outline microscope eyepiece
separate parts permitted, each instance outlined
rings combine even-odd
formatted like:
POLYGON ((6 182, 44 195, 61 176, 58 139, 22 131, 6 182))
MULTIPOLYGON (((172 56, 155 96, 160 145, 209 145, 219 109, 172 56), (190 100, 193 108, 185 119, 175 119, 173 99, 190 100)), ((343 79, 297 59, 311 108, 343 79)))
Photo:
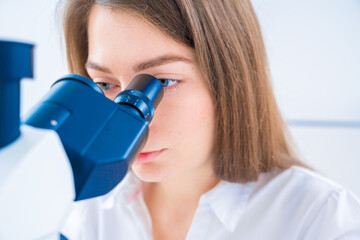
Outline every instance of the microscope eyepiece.
POLYGON ((154 115, 155 109, 161 100, 163 96, 163 88, 161 82, 156 78, 150 75, 146 74, 141 74, 134 77, 134 78, 123 92, 120 93, 114 100, 115 103, 121 104, 125 104, 130 105, 138 110, 139 113, 149 122, 151 121, 154 115))

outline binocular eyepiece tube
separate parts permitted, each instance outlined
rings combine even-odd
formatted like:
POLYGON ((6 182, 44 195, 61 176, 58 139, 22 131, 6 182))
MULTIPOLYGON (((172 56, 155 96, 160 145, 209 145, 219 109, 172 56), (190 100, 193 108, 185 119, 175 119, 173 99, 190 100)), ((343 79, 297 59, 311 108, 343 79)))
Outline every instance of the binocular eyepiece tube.
MULTIPOLYGON (((155 110, 161 100, 163 96, 163 90, 161 82, 153 76, 146 74, 139 74, 133 78, 125 90, 118 94, 114 101, 115 103, 120 104, 124 104, 129 105, 136 109, 141 115, 144 118, 150 123, 154 115, 155 110)), ((80 82, 90 87, 99 93, 103 94, 102 89, 95 83, 91 80, 87 78, 80 75, 73 74, 69 74, 61 78, 54 83, 53 86, 61 81, 66 81, 71 80, 80 82)))
POLYGON ((34 127, 55 130, 59 136, 72 166, 74 178, 76 195, 75 201, 103 195, 108 192, 119 183, 126 173, 132 162, 141 150, 147 140, 149 124, 153 118, 155 110, 164 95, 162 83, 153 76, 145 74, 137 75, 123 91, 112 101, 105 97, 100 87, 91 80, 79 75, 71 74, 63 77, 55 82, 48 93, 36 107, 25 123, 34 127))

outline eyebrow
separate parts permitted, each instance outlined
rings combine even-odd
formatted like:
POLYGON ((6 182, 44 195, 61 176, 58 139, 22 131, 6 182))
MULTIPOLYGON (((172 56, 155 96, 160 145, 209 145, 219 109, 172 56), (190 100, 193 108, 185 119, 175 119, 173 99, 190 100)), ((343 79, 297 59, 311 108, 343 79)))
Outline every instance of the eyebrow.
POLYGON ((110 73, 111 75, 111 71, 107 68, 96 63, 91 61, 92 60, 87 60, 87 62, 85 64, 85 68, 89 68, 99 71, 106 73, 110 73))
POLYGON ((163 55, 146 61, 139 64, 134 67, 134 71, 137 72, 142 71, 146 69, 162 65, 173 62, 177 62, 179 61, 192 64, 191 63, 193 62, 191 60, 182 56, 174 55, 163 55))
MULTIPOLYGON (((164 55, 148 60, 147 60, 134 66, 133 70, 136 72, 142 71, 146 69, 162 65, 173 62, 177 62, 179 61, 191 64, 192 63, 194 63, 189 59, 182 56, 175 55, 171 55, 167 54, 168 55, 164 55)), ((101 65, 91 61, 92 60, 88 60, 85 65, 86 68, 89 68, 103 72, 111 74, 111 70, 101 65)))

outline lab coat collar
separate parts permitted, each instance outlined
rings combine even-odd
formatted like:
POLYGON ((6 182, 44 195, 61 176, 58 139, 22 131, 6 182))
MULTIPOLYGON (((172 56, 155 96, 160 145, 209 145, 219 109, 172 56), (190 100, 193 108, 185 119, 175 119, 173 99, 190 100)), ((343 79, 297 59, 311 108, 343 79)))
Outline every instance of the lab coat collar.
MULTIPOLYGON (((228 231, 232 232, 234 231, 251 196, 257 182, 250 182, 246 184, 233 183, 221 180, 214 188, 201 196, 198 208, 204 204, 208 204, 215 215, 228 231)), ((125 205, 132 205, 142 192, 142 181, 130 170, 125 177, 112 192, 102 197, 102 206, 106 208, 112 208, 117 201, 125 203, 125 205)))
POLYGON ((246 184, 232 183, 222 180, 211 190, 203 195, 200 199, 199 206, 202 204, 209 204, 213 212, 220 221, 226 228, 228 231, 233 232, 235 229, 240 219, 250 197, 255 184, 254 182, 250 182, 246 184))

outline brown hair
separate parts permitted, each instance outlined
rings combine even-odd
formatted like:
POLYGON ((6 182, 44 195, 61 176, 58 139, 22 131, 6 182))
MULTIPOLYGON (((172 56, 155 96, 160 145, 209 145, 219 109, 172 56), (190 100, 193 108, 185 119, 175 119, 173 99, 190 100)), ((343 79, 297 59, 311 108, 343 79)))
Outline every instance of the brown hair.
POLYGON ((304 165, 295 158, 285 136, 287 132, 286 126, 281 117, 273 95, 269 78, 266 55, 259 24, 251 4, 250 0, 121 0, 69 0, 65 8, 64 21, 64 28, 68 62, 70 71, 87 76, 86 70, 84 66, 88 56, 87 37, 87 22, 90 9, 95 4, 105 5, 115 9, 126 10, 139 14, 177 41, 193 48, 198 65, 204 77, 208 82, 209 90, 214 100, 216 112, 216 136, 214 144, 215 161, 213 164, 216 175, 222 179, 233 182, 246 182, 256 180, 260 172, 267 172, 274 168, 285 169, 293 165, 304 165))

